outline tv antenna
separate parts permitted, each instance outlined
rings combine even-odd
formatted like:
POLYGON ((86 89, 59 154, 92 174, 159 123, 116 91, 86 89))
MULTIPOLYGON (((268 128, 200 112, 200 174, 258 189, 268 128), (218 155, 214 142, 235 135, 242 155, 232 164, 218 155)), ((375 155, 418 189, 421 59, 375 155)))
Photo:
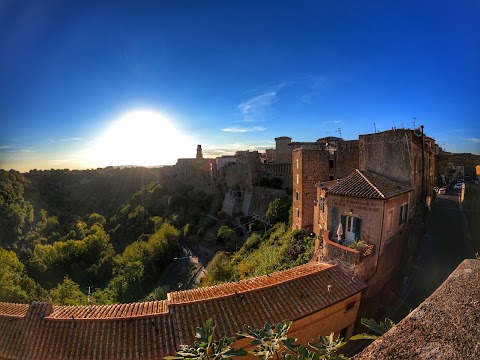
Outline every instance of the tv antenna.
POLYGON ((339 132, 340 138, 342 138, 343 140, 342 133, 340 126, 337 130, 338 134, 339 132))

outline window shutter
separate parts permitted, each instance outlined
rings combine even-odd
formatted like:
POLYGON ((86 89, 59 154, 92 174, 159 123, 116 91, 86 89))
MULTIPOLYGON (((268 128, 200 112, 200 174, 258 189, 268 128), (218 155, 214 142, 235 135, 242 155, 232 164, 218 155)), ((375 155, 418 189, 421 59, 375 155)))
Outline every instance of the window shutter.
POLYGON ((361 239, 360 238, 361 222, 361 219, 359 218, 354 218, 354 226, 355 240, 361 239))
MULTIPOLYGON (((346 217, 345 215, 341 215, 341 223, 343 228, 343 232, 342 239, 345 239, 346 227, 346 217)), ((334 229, 336 234, 337 229, 334 229)))

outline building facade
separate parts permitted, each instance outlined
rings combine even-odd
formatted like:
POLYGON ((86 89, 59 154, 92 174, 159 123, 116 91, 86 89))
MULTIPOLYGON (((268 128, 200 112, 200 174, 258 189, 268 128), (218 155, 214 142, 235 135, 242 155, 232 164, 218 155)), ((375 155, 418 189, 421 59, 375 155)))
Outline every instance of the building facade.
POLYGON ((315 185, 319 182, 330 181, 346 176, 358 168, 359 150, 357 140, 346 141, 342 139, 334 137, 320 138, 314 143, 292 143, 293 148, 292 159, 292 193, 293 197, 292 206, 293 212, 292 229, 301 229, 309 232, 313 232, 314 216, 313 207, 316 200, 316 189, 315 185))

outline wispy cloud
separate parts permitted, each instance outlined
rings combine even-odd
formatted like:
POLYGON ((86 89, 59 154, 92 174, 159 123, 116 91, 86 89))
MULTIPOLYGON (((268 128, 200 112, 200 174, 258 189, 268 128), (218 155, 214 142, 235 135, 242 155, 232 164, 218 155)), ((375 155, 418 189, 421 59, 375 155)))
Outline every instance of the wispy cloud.
POLYGON ((242 117, 243 122, 250 122, 257 121, 262 119, 264 115, 264 111, 272 104, 276 101, 277 92, 273 91, 272 92, 268 92, 249 99, 245 101, 238 105, 238 109, 240 110, 242 117))
POLYGON ((81 141, 85 140, 83 138, 73 137, 71 138, 57 139, 53 139, 49 141, 55 143, 60 142, 66 142, 77 141, 81 141))
POLYGON ((313 98, 311 94, 308 94, 304 95, 300 97, 300 101, 307 104, 311 104, 313 98))
POLYGON ((256 151, 263 151, 272 147, 271 145, 250 145, 243 143, 232 143, 234 144, 229 144, 224 147, 220 148, 207 149, 203 149, 203 154, 207 156, 218 157, 224 155, 232 155, 236 153, 236 152, 240 150, 245 151, 243 150, 256 151))
POLYGON ((255 127, 247 128, 241 128, 237 127, 225 128, 221 129, 221 131, 226 132, 237 133, 256 132, 260 131, 264 131, 268 130, 264 127, 256 126, 255 127))
POLYGON ((55 159, 48 161, 53 164, 64 164, 69 163, 75 160, 76 159, 55 159))
POLYGON ((341 121, 339 120, 334 120, 330 121, 323 121, 320 123, 325 124, 333 124, 331 123, 336 124, 341 123, 341 121))
POLYGON ((281 89, 290 84, 286 82, 282 82, 277 85, 265 90, 259 95, 250 98, 242 102, 238 106, 243 122, 251 122, 265 120, 266 112, 268 108, 278 100, 278 94, 281 89))
POLYGON ((19 146, 9 145, 0 145, 0 152, 15 153, 31 153, 34 151, 30 148, 23 148, 19 146))
POLYGON ((480 144, 480 138, 466 138, 465 140, 469 142, 475 143, 476 144, 480 144))

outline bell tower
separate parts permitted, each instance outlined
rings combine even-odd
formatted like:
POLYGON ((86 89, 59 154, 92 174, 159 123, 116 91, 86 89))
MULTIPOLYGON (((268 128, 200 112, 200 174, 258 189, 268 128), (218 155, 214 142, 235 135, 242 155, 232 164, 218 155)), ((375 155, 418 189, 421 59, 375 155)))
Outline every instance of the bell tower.
POLYGON ((197 145, 197 148, 196 159, 199 160, 203 159, 203 155, 201 145, 197 145))

